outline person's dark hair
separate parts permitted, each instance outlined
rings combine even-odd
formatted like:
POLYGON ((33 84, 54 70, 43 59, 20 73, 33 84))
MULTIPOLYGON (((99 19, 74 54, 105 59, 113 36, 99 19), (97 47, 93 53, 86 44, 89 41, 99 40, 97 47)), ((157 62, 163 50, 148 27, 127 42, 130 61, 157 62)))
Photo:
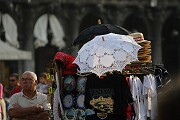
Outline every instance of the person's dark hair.
POLYGON ((42 73, 41 73, 39 77, 42 77, 46 79, 46 73, 44 72, 42 73))
POLYGON ((15 77, 18 81, 19 77, 19 74, 17 73, 14 73, 10 74, 10 77, 15 77))

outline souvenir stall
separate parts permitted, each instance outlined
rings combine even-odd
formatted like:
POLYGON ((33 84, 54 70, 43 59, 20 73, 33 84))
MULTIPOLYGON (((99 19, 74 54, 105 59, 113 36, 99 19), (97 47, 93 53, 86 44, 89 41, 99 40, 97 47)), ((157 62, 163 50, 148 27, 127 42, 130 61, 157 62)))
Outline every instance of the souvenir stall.
MULTIPOLYGON (((48 61, 50 62, 46 64, 47 77, 52 84, 49 86, 49 90, 48 90, 50 95, 49 97, 49 101, 51 104, 51 119, 54 120, 58 120, 61 118, 65 120, 67 120, 65 113, 68 112, 64 110, 67 109, 73 106, 74 104, 74 100, 75 96, 77 96, 79 89, 82 89, 79 86, 77 91, 75 90, 75 86, 77 85, 75 80, 77 79, 78 75, 76 75, 77 71, 77 65, 71 63, 73 62, 75 58, 72 56, 68 54, 66 54, 62 52, 57 52, 55 56, 53 61, 48 61), (73 100, 71 101, 66 101, 68 100, 73 100)), ((78 100, 80 98, 79 96, 78 100)))
POLYGON ((133 34, 128 34, 133 37, 136 42, 142 47, 138 52, 138 61, 132 62, 123 69, 123 73, 126 77, 128 84, 129 84, 133 99, 133 107, 136 115, 134 119, 137 120, 153 120, 157 118, 158 111, 157 110, 157 104, 158 90, 162 87, 166 85, 171 82, 171 79, 169 74, 165 68, 161 65, 156 65, 152 63, 151 56, 151 41, 146 40, 145 41, 142 33, 131 33, 133 34))
POLYGON ((109 120, 145 120, 148 118, 153 118, 156 114, 156 101, 157 95, 155 77, 153 76, 154 70, 154 66, 151 61, 151 50, 150 41, 146 41, 141 33, 137 33, 131 34, 123 28, 106 24, 100 24, 86 29, 81 33, 73 43, 76 44, 84 44, 78 52, 76 57, 61 52, 57 52, 50 66, 46 65, 49 72, 49 77, 52 81, 52 85, 49 89, 52 94, 51 103, 53 103, 52 109, 53 119, 56 120, 102 120, 100 119, 109 120))

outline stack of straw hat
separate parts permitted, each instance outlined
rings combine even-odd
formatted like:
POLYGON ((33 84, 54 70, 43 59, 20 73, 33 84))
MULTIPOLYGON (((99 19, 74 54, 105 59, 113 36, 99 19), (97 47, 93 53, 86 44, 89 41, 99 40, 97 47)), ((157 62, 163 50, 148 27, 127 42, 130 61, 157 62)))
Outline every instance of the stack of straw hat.
POLYGON ((151 41, 145 40, 144 41, 144 37, 142 33, 133 33, 128 35, 132 36, 135 41, 140 45, 141 45, 142 48, 138 51, 138 60, 141 62, 151 62, 151 41))

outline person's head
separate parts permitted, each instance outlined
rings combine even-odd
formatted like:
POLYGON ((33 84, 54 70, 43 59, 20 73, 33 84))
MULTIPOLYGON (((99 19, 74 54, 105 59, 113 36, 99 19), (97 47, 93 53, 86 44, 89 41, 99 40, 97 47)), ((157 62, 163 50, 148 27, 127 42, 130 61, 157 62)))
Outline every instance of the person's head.
POLYGON ((47 81, 46 73, 41 73, 39 77, 39 81, 40 83, 45 84, 47 81))
POLYGON ((35 91, 36 90, 37 80, 37 76, 34 72, 28 71, 26 71, 22 74, 21 79, 21 86, 24 92, 25 91, 35 91))
POLYGON ((17 73, 13 73, 10 75, 9 82, 11 87, 15 87, 19 85, 19 75, 17 73))

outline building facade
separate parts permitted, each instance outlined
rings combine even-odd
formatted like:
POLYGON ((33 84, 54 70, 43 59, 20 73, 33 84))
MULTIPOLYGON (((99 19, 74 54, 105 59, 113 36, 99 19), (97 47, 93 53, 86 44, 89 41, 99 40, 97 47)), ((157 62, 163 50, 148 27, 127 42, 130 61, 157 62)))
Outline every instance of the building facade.
MULTIPOLYGON (((18 41, 20 45, 20 49, 24 50, 31 51, 32 55, 32 60, 27 60, 1 61, 1 66, 5 67, 9 73, 16 72, 21 73, 25 70, 30 70, 35 71, 38 75, 45 70, 45 65, 48 61, 53 59, 54 56, 57 51, 62 51, 66 53, 71 54, 75 56, 80 46, 72 46, 72 42, 78 35, 81 31, 90 26, 97 24, 97 20, 101 19, 102 23, 105 23, 121 26, 128 30, 132 32, 139 32, 143 33, 145 39, 151 41, 152 51, 152 62, 155 64, 163 64, 166 69, 171 73, 178 73, 180 68, 180 7, 180 1, 176 0, 97 0, 92 0, 90 1, 84 0, 18 0, 0 0, 0 14, 9 14, 14 20, 17 26, 18 36, 18 41)), ((1 39, 6 42, 6 39, 1 31, 1 39)), ((1 30, 3 30, 3 26, 1 23, 1 30)), ((4 74, 8 74, 7 72, 4 74)))

